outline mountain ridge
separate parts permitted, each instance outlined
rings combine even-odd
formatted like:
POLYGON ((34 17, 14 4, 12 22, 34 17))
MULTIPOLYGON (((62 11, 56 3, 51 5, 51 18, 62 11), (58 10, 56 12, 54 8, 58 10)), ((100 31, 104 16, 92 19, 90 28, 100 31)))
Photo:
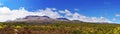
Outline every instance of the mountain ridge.
MULTIPOLYGON (((33 23, 37 22, 35 23, 51 23, 56 21, 60 21, 73 22, 83 22, 85 21, 75 20, 70 20, 66 18, 54 18, 56 19, 51 18, 48 16, 42 16, 34 15, 31 15, 27 16, 23 18, 19 18, 13 21, 7 21, 10 22, 24 22, 33 23)), ((105 24, 109 24, 110 23, 104 22, 101 23, 105 24)), ((98 22, 87 22, 90 23, 100 23, 98 22)))

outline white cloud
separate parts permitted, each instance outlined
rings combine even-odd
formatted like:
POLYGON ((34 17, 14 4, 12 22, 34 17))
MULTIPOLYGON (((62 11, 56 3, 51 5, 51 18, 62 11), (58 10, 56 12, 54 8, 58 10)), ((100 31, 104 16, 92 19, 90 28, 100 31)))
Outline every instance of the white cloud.
POLYGON ((80 19, 80 15, 78 13, 74 13, 72 16, 73 21, 74 20, 76 20, 80 19))
POLYGON ((57 12, 52 10, 54 10, 55 9, 47 8, 44 10, 40 10, 35 13, 33 13, 41 16, 46 15, 44 16, 48 16, 52 18, 58 18, 63 16, 59 16, 61 15, 57 12))
POLYGON ((80 10, 76 8, 76 9, 73 10, 78 11, 80 10))
POLYGON ((102 17, 89 17, 82 15, 78 13, 72 13, 68 10, 63 10, 65 11, 59 11, 60 13, 64 13, 66 15, 64 17, 69 19, 72 20, 79 20, 87 22, 112 22, 106 18, 102 17))
POLYGON ((64 13, 66 15, 64 17, 69 19, 72 20, 79 20, 87 22, 100 22, 98 23, 105 22, 112 22, 106 18, 102 17, 89 17, 82 15, 78 13, 74 13, 72 14, 69 10, 65 10, 63 11, 59 11, 60 13, 64 13))
POLYGON ((67 14, 64 16, 72 16, 72 14, 69 10, 65 9, 64 11, 59 11, 60 13, 67 14))
POLYGON ((41 16, 45 15, 50 17, 53 18, 57 18, 62 17, 57 13, 59 12, 54 12, 52 11, 56 9, 47 8, 44 10, 40 10, 33 12, 28 11, 23 8, 20 8, 16 10, 11 10, 7 7, 1 7, 0 10, 0 22, 3 22, 9 20, 15 20, 17 18, 22 18, 29 15, 37 15, 41 16))
POLYGON ((119 17, 120 15, 120 14, 117 14, 114 16, 119 17))
POLYGON ((23 7, 21 10, 21 8, 17 10, 10 10, 9 8, 5 7, 1 7, 0 10, 0 22, 3 22, 9 20, 13 20, 17 18, 21 18, 26 16, 31 12, 26 11, 23 7))
POLYGON ((111 20, 115 21, 118 19, 114 18, 111 20))
POLYGON ((99 23, 106 22, 112 22, 107 19, 103 17, 88 17, 83 15, 77 14, 79 13, 74 13, 72 17, 73 20, 79 20, 87 22, 101 22, 99 23))
POLYGON ((36 11, 32 12, 28 11, 23 8, 20 8, 15 10, 11 10, 7 7, 1 7, 0 10, 0 22, 3 22, 9 20, 15 20, 17 18, 22 18, 29 15, 35 15, 44 16, 48 16, 52 18, 56 18, 63 17, 67 18, 71 20, 79 20, 87 22, 111 22, 109 20, 103 17, 97 17, 99 18, 95 17, 89 17, 82 15, 78 13, 72 13, 68 10, 67 9, 63 10, 61 10, 55 11, 58 9, 52 8, 40 9, 36 11), (61 15, 60 13, 66 14, 64 15, 66 16, 61 15))

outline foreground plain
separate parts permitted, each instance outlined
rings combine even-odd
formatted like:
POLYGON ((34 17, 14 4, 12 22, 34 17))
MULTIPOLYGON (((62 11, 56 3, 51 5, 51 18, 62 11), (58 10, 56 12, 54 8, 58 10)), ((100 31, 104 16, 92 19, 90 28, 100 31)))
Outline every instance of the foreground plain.
POLYGON ((49 23, 30 23, 22 22, 18 22, 12 23, 14 22, 10 23, 12 22, 4 23, 0 23, 0 34, 120 34, 120 25, 118 24, 103 24, 93 23, 79 22, 72 22, 74 23, 67 22, 63 22, 65 21, 61 22, 49 23))

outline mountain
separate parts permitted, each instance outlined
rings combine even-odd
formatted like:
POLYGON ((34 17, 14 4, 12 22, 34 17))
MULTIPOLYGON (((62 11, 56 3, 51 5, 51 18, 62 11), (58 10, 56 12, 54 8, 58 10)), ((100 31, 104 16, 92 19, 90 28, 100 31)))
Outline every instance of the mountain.
POLYGON ((76 20, 71 20, 74 22, 82 22, 84 21, 76 20))
MULTIPOLYGON (((65 22, 72 23, 76 22, 74 23, 83 23, 85 21, 75 20, 70 20, 66 18, 58 18, 54 19, 47 16, 40 16, 34 15, 30 15, 28 16, 27 16, 23 18, 19 18, 14 21, 7 21, 10 22, 22 22, 35 23, 54 23, 64 21, 65 22)), ((100 23, 98 22, 87 22, 90 23, 100 23)), ((105 24, 108 22, 101 22, 105 24)))
POLYGON ((34 15, 30 15, 23 18, 20 18, 14 21, 17 22, 26 22, 31 23, 32 22, 41 23, 46 22, 47 23, 52 21, 53 19, 47 16, 40 16, 34 15))
POLYGON ((30 16, 25 16, 27 17, 17 19, 16 21, 53 21, 51 20, 58 21, 69 21, 69 19, 65 18, 59 18, 53 19, 47 16, 42 16, 32 15, 28 15, 30 16))
POLYGON ((43 20, 51 19, 47 16, 42 16, 30 15, 31 16, 27 16, 24 18, 22 19, 26 19, 30 20, 28 19, 33 20, 40 20, 38 19, 43 20))
POLYGON ((69 19, 65 18, 56 18, 57 20, 64 21, 69 21, 69 19))

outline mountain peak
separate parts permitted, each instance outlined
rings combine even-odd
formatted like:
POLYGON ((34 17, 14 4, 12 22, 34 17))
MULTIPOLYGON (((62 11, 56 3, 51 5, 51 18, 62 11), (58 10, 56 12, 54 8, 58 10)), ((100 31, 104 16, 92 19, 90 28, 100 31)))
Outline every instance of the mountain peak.
POLYGON ((70 19, 64 18, 56 18, 57 20, 68 21, 70 19))
POLYGON ((30 16, 26 16, 26 17, 22 19, 41 19, 42 18, 49 19, 51 17, 46 16, 42 16, 32 15, 28 15, 30 16))

